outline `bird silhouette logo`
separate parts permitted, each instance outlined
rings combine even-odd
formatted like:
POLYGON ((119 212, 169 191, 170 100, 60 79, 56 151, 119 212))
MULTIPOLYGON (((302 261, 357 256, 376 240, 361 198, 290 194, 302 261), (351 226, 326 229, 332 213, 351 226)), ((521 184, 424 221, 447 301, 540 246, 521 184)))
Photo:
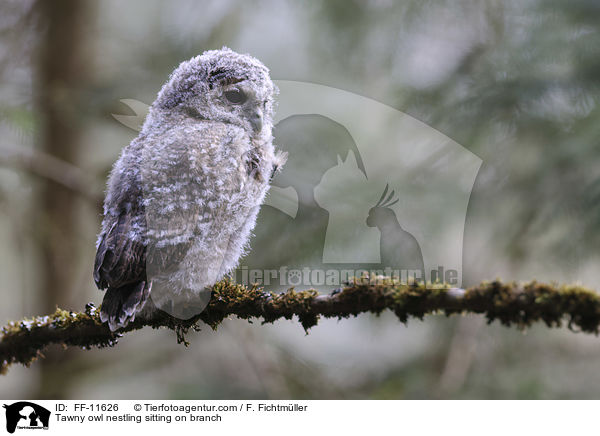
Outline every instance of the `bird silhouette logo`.
POLYGON ((388 195, 389 184, 387 184, 379 200, 375 206, 370 209, 366 224, 370 227, 375 227, 381 232, 380 250, 381 263, 387 266, 393 266, 401 269, 419 272, 412 278, 424 279, 424 267, 423 258, 420 246, 416 238, 410 233, 402 228, 395 212, 391 207, 399 202, 399 198, 394 198, 395 192, 393 189, 388 195))

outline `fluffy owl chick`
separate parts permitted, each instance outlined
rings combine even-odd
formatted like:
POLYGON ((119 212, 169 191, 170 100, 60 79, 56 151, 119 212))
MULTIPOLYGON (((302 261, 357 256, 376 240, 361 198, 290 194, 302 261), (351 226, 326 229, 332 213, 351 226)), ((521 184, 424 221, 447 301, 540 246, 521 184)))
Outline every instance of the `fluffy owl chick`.
POLYGON ((126 325, 139 313, 159 309, 179 318, 186 319, 202 311, 210 299, 210 287, 234 268, 245 251, 260 206, 263 201, 273 174, 285 162, 285 155, 275 151, 272 142, 273 99, 276 89, 265 66, 255 58, 225 48, 206 52, 183 63, 173 72, 153 103, 139 135, 122 152, 109 177, 101 232, 98 238, 93 278, 99 289, 106 289, 101 309, 101 318, 113 331, 126 325))

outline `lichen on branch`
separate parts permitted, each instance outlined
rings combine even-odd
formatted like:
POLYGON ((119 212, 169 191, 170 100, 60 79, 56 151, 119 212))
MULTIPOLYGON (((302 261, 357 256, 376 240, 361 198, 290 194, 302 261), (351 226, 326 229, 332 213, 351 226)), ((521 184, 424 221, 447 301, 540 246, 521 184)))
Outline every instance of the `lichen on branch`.
POLYGON ((137 319, 123 329, 113 332, 100 321, 98 311, 93 304, 87 304, 84 312, 77 313, 58 309, 51 315, 9 323, 0 330, 0 373, 4 374, 12 363, 19 363, 27 366, 40 356, 45 348, 52 344, 85 348, 114 346, 123 334, 148 326, 154 328, 165 327, 176 331, 178 342, 187 344, 185 334, 191 329, 198 329, 201 321, 214 329, 226 318, 232 315, 242 319, 259 319, 271 323, 281 318, 292 319, 295 315, 305 330, 315 326, 320 318, 346 318, 368 312, 377 314, 390 309, 404 324, 412 317, 422 319, 425 315, 440 313, 447 315, 462 313, 484 314, 490 323, 496 320, 507 326, 525 327, 542 320, 548 327, 559 327, 566 321, 570 328, 597 334, 600 326, 600 294, 578 285, 558 285, 533 282, 523 283, 484 282, 466 290, 452 288, 447 285, 399 284, 389 279, 363 277, 330 294, 320 294, 315 290, 297 291, 292 289, 280 294, 266 292, 256 286, 248 287, 225 279, 214 286, 208 307, 199 315, 184 321, 176 319, 163 312, 157 312, 149 319, 137 319))

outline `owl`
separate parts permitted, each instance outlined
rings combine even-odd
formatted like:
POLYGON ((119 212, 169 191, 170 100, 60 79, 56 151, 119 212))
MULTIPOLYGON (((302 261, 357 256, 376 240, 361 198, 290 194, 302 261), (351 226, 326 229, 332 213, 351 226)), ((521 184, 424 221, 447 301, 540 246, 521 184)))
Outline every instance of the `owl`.
POLYGON ((239 54, 225 47, 220 50, 208 51, 179 65, 161 89, 151 107, 138 137, 125 147, 110 173, 105 200, 102 227, 98 239, 93 276, 98 289, 106 289, 101 308, 101 318, 113 331, 126 326, 138 314, 159 309, 181 319, 187 319, 201 312, 208 304, 212 285, 235 268, 241 256, 247 251, 249 238, 273 175, 285 161, 286 155, 275 150, 272 138, 274 96, 277 90, 270 78, 268 69, 258 60, 248 55, 239 54))

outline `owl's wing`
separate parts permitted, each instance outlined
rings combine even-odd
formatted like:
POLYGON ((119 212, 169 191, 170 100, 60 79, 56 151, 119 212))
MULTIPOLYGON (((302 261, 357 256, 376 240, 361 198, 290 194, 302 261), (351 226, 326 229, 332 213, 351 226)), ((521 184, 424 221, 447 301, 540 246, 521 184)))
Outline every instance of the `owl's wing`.
POLYGON ((124 286, 146 280, 146 245, 140 240, 131 239, 134 228, 134 215, 123 211, 108 230, 101 237, 96 254, 94 270, 94 279, 99 289, 112 288, 120 288, 124 286))
POLYGON ((100 316, 102 322, 108 322, 109 328, 113 331, 125 326, 128 322, 134 319, 136 314, 143 306, 149 295, 149 287, 146 280, 146 246, 141 240, 132 238, 134 227, 135 216, 124 211, 116 217, 111 217, 114 221, 107 231, 101 235, 96 254, 93 277, 99 289, 107 289, 103 299, 100 316))

